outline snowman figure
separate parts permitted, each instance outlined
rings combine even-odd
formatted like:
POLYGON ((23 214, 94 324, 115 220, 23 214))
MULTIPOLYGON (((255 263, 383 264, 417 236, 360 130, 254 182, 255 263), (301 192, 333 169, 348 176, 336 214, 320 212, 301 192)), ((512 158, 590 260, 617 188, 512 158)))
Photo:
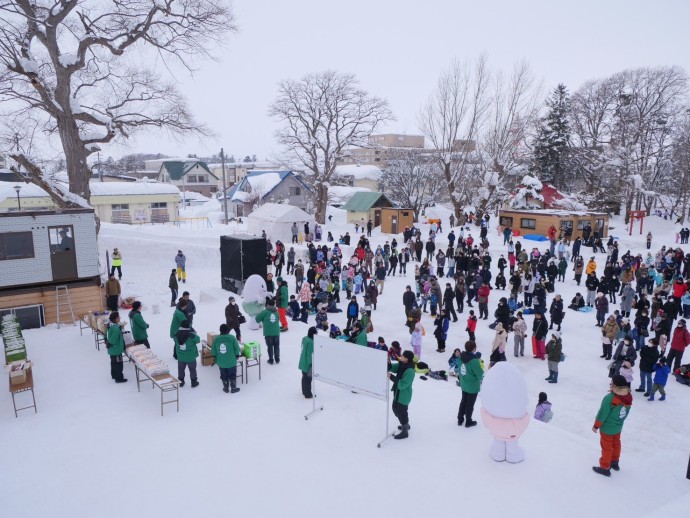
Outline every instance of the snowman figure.
POLYGON ((247 324, 250 330, 259 330, 260 324, 256 322, 254 317, 260 313, 265 307, 267 291, 265 280, 259 275, 252 275, 246 280, 242 294, 242 305, 245 312, 248 315, 247 324))
POLYGON ((482 422, 494 437, 489 453, 492 459, 498 462, 506 461, 510 463, 519 463, 525 459, 525 453, 523 448, 519 446, 518 439, 529 425, 530 419, 528 411, 528 396, 527 387, 523 377, 517 368, 508 362, 497 362, 488 372, 484 378, 481 389, 482 406, 481 411, 482 422))

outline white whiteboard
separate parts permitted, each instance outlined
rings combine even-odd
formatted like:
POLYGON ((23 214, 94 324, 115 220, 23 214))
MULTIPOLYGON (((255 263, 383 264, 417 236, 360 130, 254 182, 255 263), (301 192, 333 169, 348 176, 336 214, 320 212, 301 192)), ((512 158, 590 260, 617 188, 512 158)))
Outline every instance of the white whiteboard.
POLYGON ((314 339, 313 379, 358 392, 379 399, 388 400, 387 352, 364 346, 317 335, 314 339))

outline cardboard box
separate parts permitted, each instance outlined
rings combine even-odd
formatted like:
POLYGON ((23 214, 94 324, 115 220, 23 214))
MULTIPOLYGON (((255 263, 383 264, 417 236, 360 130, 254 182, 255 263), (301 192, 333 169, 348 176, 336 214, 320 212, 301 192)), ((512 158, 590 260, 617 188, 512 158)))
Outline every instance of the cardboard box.
POLYGON ((27 378, 27 373, 31 368, 31 361, 19 361, 17 362, 13 362, 5 366, 5 371, 9 373, 11 385, 20 385, 26 382, 27 378), (17 367, 22 367, 21 370, 15 370, 19 368, 17 367))
POLYGON ((208 332, 207 335, 207 342, 209 347, 211 347, 213 344, 215 337, 219 334, 216 332, 208 332))
POLYGON ((215 357, 210 355, 210 351, 204 348, 202 348, 201 353, 201 362, 202 366, 213 366, 215 363, 215 357))

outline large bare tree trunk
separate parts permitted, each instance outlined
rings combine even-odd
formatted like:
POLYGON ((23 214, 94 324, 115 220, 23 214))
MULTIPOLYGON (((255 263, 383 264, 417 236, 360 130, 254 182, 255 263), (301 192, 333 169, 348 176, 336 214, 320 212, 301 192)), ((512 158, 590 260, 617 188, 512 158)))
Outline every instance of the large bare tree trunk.
POLYGON ((326 213, 328 202, 328 191, 327 187, 322 184, 316 185, 316 205, 315 218, 317 223, 321 224, 325 224, 326 218, 326 213))

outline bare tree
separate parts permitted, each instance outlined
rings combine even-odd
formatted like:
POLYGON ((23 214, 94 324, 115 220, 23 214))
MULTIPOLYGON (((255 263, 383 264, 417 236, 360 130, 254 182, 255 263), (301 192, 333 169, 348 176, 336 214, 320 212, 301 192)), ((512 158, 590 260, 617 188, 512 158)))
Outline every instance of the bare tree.
POLYGON ((164 128, 175 133, 209 134, 208 130, 195 122, 182 96, 171 81, 166 81, 144 63, 147 53, 155 52, 165 63, 169 58, 190 70, 195 59, 208 56, 212 46, 219 43, 222 35, 234 30, 232 10, 226 0, 2 0, 0 4, 0 60, 5 70, 0 73, 0 102, 3 108, 0 138, 9 149, 17 128, 29 122, 51 143, 51 137, 57 137, 67 168, 70 193, 66 193, 50 180, 40 166, 39 152, 19 149, 12 152, 11 157, 28 171, 31 181, 45 188, 59 205, 84 204, 90 195, 87 158, 102 145, 146 127, 164 128))
POLYGON ((430 142, 444 175, 456 217, 463 218, 464 207, 468 200, 465 180, 474 160, 475 145, 489 108, 489 96, 490 74, 485 56, 480 56, 474 64, 455 62, 440 75, 436 86, 427 103, 421 110, 419 116, 419 127, 430 142))
POLYGON ((678 67, 658 67, 627 70, 601 80, 587 82, 573 97, 573 161, 594 197, 624 205, 626 215, 634 207, 640 209, 643 205, 649 212, 660 194, 669 193, 673 183, 671 162, 673 139, 687 94, 688 79, 686 73, 678 67))
POLYGON ((419 214, 430 202, 440 201, 445 190, 445 181, 437 160, 421 149, 411 149, 399 148, 391 153, 381 177, 380 183, 384 185, 391 198, 399 202, 402 206, 414 209, 415 221, 418 221, 419 214))
POLYGON ((673 180, 672 187, 674 195, 672 198, 673 204, 671 207, 671 212, 680 212, 680 223, 684 225, 690 209, 690 108, 686 108, 685 112, 678 126, 676 134, 674 137, 674 144, 672 158, 672 166, 673 170, 671 176, 673 180))
POLYGON ((491 101, 488 112, 488 116, 478 143, 479 154, 482 159, 478 161, 477 174, 468 180, 473 192, 472 201, 479 215, 497 207, 509 194, 504 187, 508 176, 524 175, 527 170, 530 159, 530 151, 527 145, 528 135, 538 117, 538 108, 542 98, 542 87, 536 81, 526 61, 514 65, 510 78, 499 72, 495 74, 492 80, 491 101))
POLYGON ((393 116, 386 100, 371 95, 359 86, 359 82, 354 75, 344 74, 329 70, 321 73, 307 75, 298 81, 288 80, 279 83, 279 95, 269 109, 269 115, 276 118, 282 126, 276 133, 277 141, 284 146, 288 160, 295 160, 305 168, 307 175, 305 179, 314 187, 316 195, 316 220, 321 224, 325 223, 329 184, 334 179, 335 169, 347 148, 351 146, 364 147, 375 128, 385 121, 392 120, 393 116))

